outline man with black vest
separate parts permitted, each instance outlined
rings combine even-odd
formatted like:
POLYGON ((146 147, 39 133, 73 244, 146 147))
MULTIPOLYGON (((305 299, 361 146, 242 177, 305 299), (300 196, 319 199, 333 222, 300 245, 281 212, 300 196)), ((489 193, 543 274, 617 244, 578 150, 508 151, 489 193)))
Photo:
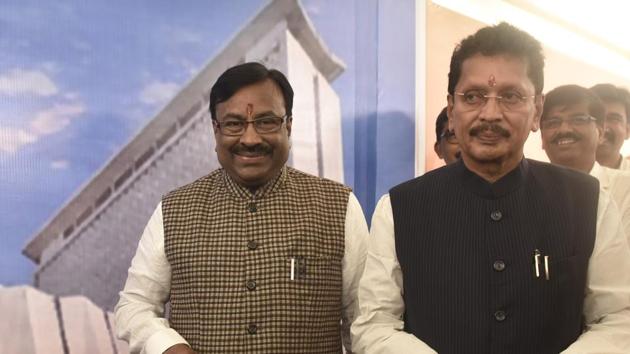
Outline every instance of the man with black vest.
POLYGON ((394 187, 378 203, 373 218, 366 266, 359 288, 360 315, 352 326, 354 350, 359 353, 523 353, 627 353, 630 340, 630 252, 619 224, 618 209, 605 194, 600 195, 597 180, 583 173, 523 158, 523 147, 529 133, 538 129, 543 103, 543 58, 541 44, 526 33, 506 23, 482 29, 463 40, 455 49, 451 59, 447 97, 449 126, 456 134, 461 153, 461 160, 394 187))
POLYGON ((340 353, 343 345, 350 352, 349 327, 357 312, 356 291, 364 265, 367 243, 367 226, 359 203, 348 187, 332 181, 312 176, 286 166, 289 153, 292 122, 293 91, 285 76, 258 63, 246 63, 228 69, 217 80, 210 92, 210 110, 216 142, 216 152, 222 168, 165 196, 150 219, 131 265, 127 281, 115 311, 118 335, 130 343, 130 352, 151 354, 230 353, 340 353), (170 299, 170 317, 164 319, 164 303, 170 299))

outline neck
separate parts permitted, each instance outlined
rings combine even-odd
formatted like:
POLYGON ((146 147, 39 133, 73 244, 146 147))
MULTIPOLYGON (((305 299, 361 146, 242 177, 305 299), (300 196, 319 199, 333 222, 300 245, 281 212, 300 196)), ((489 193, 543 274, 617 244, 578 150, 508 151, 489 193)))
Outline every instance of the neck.
POLYGON ((523 157, 521 153, 521 159, 508 159, 485 161, 478 161, 462 155, 463 162, 469 170, 476 174, 485 180, 491 183, 495 182, 516 168, 520 163, 523 157))
POLYGON ((593 168, 596 161, 594 159, 591 161, 589 161, 582 166, 579 170, 584 172, 588 174, 590 173, 593 168))
POLYGON ((604 154, 598 154, 597 158, 597 162, 601 165, 610 168, 617 169, 620 167, 622 160, 623 156, 619 153, 615 153, 617 154, 602 155, 604 154))
POLYGON ((591 159, 593 160, 581 161, 576 161, 575 163, 565 164, 560 163, 557 165, 560 165, 568 167, 588 174, 590 173, 595 163, 595 159, 591 159))

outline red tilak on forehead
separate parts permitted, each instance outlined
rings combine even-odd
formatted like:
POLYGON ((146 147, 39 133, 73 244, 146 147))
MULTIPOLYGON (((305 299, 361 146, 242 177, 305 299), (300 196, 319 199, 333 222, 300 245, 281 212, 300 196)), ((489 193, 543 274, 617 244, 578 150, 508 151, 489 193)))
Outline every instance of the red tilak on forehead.
POLYGON ((248 117, 251 117, 253 113, 253 105, 251 104, 247 104, 246 112, 248 117))
POLYGON ((495 76, 491 74, 488 79, 488 84, 490 87, 494 87, 496 85, 496 81, 495 76))

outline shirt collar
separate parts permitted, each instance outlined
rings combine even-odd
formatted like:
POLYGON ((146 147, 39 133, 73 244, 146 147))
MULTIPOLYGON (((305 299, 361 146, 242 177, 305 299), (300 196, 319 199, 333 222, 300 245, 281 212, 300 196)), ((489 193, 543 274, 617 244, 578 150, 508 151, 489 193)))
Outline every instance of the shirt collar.
POLYGON ((623 155, 619 154, 618 162, 617 163, 615 169, 617 169, 621 168, 621 166, 623 162, 623 155))
POLYGON ((524 184, 528 171, 528 162, 524 157, 519 164, 511 171, 493 183, 487 181, 467 168, 462 159, 458 160, 456 168, 464 188, 481 197, 487 199, 498 199, 514 191, 524 184))
POLYGON ((595 162, 590 172, 590 175, 598 179, 600 183, 600 187, 606 191, 609 187, 609 183, 610 185, 609 178, 607 168, 603 167, 597 162, 595 162))
POLYGON ((277 175, 265 184, 257 189, 253 194, 250 189, 241 185, 232 179, 225 169, 222 169, 223 178, 227 188, 230 193, 238 198, 250 200, 255 199, 261 199, 277 190, 283 184, 287 177, 286 166, 284 166, 277 175))

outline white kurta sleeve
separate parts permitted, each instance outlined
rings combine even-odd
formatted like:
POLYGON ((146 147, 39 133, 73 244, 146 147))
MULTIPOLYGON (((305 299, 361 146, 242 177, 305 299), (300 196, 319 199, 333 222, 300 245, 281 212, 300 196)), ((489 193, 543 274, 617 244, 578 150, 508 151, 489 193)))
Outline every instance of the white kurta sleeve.
POLYGON ((173 345, 180 343, 189 344, 177 332, 169 327, 168 320, 164 318, 164 306, 169 297, 171 277, 171 269, 164 251, 164 233, 161 202, 151 217, 143 233, 136 252, 128 272, 128 277, 124 288, 120 293, 120 299, 115 309, 115 318, 118 337, 129 342, 131 353, 160 354, 173 345))
POLYGON ((393 215, 389 195, 384 195, 376 206, 372 220, 367 258, 364 273, 359 286, 359 294, 360 314, 352 326, 353 348, 356 353, 415 353, 419 354, 437 353, 416 337, 403 331, 404 327, 403 316, 405 308, 403 298, 402 272, 397 259, 395 244, 393 215))
POLYGON ((630 250, 620 220, 620 216, 616 206, 605 191, 601 191, 599 201, 596 239, 593 252, 590 259, 587 277, 587 285, 584 306, 584 313, 587 329, 563 354, 598 354, 630 353, 630 250))
POLYGON ((355 319, 359 312, 358 305, 357 292, 360 279, 364 269, 369 237, 367 224, 361 207, 355 195, 350 193, 346 214, 345 227, 345 245, 344 258, 342 264, 343 289, 342 306, 342 338, 344 346, 347 352, 352 352, 352 348, 350 334, 350 326, 355 319))

